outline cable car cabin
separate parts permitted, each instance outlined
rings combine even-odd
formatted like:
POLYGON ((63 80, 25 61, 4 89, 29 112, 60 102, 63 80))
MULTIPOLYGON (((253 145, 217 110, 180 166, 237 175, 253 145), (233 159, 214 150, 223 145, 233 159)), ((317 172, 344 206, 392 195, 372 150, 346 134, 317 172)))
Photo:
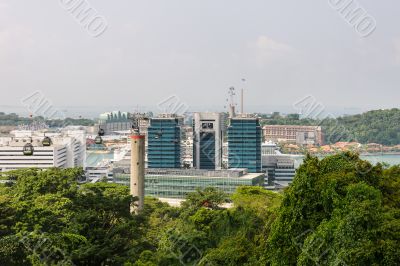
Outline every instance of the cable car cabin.
POLYGON ((158 139, 162 137, 163 133, 164 132, 160 131, 156 133, 155 139, 158 139))
POLYGON ((99 137, 100 136, 104 136, 105 134, 105 133, 104 129, 100 128, 98 132, 99 137))
POLYGON ((95 140, 95 144, 102 144, 103 142, 102 138, 100 136, 96 136, 95 140))
POLYGON ((52 142, 52 141, 49 137, 45 137, 42 141, 42 145, 45 147, 51 146, 52 142))
POLYGON ((29 156, 33 155, 34 149, 33 145, 30 143, 28 143, 24 145, 23 149, 23 153, 25 156, 29 156))

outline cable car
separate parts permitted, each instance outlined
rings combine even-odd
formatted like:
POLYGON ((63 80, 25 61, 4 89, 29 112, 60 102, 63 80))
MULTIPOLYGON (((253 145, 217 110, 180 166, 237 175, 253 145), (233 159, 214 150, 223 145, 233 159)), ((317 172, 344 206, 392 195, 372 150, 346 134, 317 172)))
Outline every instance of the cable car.
POLYGON ((29 156, 33 155, 34 149, 33 145, 30 143, 28 143, 24 145, 23 149, 23 153, 25 156, 29 156))
POLYGON ((98 144, 99 145, 103 143, 103 141, 101 137, 102 136, 96 136, 95 140, 95 144, 98 144))
POLYGON ((160 132, 159 130, 156 134, 155 139, 157 139, 161 138, 163 134, 162 129, 160 132))
POLYGON ((45 147, 51 146, 52 142, 52 140, 48 137, 46 135, 42 141, 42 145, 45 147))

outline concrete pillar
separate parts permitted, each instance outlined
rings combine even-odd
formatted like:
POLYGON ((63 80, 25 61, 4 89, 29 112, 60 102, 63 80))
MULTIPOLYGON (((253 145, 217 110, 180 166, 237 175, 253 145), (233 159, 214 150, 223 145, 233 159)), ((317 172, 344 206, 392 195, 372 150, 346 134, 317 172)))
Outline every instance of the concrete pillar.
POLYGON ((138 206, 131 209, 131 211, 136 213, 142 210, 144 205, 144 184, 145 162, 145 136, 143 135, 135 134, 130 137, 131 139, 131 165, 130 192, 132 196, 138 198, 138 203, 137 201, 138 206))

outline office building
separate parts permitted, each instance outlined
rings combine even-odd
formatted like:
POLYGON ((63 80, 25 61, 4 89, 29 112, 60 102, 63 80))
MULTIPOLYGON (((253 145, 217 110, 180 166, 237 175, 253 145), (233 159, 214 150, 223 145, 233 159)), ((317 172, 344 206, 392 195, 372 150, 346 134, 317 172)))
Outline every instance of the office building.
POLYGON ((294 178, 295 174, 295 170, 294 159, 287 155, 282 154, 277 150, 277 145, 271 142, 267 142, 262 144, 262 168, 264 173, 266 173, 264 187, 268 189, 278 189, 286 187, 291 184, 294 178))
POLYGON ((70 127, 58 132, 47 132, 24 130, 12 131, 10 136, 0 138, 0 172, 19 169, 28 168, 41 168, 43 169, 55 167, 63 168, 78 167, 85 167, 86 155, 86 135, 84 130, 74 127, 70 127))
POLYGON ((258 173, 262 171, 261 160, 261 153, 262 131, 258 117, 243 114, 230 119, 228 130, 228 160, 229 168, 247 168, 250 173, 258 173))
POLYGON ((261 148, 262 152, 262 156, 269 155, 274 155, 278 152, 278 148, 276 144, 270 141, 263 143, 261 148))
POLYGON ((148 128, 148 146, 147 150, 148 168, 181 168, 181 147, 180 149, 181 141, 181 126, 183 122, 183 118, 172 114, 163 114, 150 120, 150 125, 148 128))
POLYGON ((113 180, 113 177, 112 172, 108 166, 100 166, 98 167, 86 167, 85 172, 88 183, 89 182, 95 183, 103 180, 104 179, 105 179, 110 182, 114 181, 113 180))
POLYGON ((303 145, 323 145, 323 137, 322 128, 319 126, 309 126, 287 125, 266 125, 263 127, 264 135, 264 141, 281 142, 290 143, 294 144, 303 145))
MULTIPOLYGON (((209 187, 214 187, 228 194, 234 193, 238 187, 243 185, 250 186, 262 186, 264 181, 264 173, 248 173, 246 169, 213 170, 213 171, 194 169, 145 169, 145 195, 160 198, 167 198, 184 199, 188 193, 194 192, 198 189, 203 189, 209 187)), ((114 169, 113 176, 114 182, 127 185, 129 184, 129 169, 124 169, 119 168, 114 169)))
POLYGON ((288 186, 292 183, 295 176, 295 172, 294 161, 290 156, 284 155, 267 155, 262 157, 263 163, 263 170, 266 174, 266 178, 264 186, 266 187, 283 188, 288 186))
POLYGON ((226 115, 222 113, 194 113, 193 122, 194 143, 193 146, 193 166, 198 169, 208 169, 210 170, 222 168, 222 161, 223 149, 222 151, 223 140, 226 130, 226 115))

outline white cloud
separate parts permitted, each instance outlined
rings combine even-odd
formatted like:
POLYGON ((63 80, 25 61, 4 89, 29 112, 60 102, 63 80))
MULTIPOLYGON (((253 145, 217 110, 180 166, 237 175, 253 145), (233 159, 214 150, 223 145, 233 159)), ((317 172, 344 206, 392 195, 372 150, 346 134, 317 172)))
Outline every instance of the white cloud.
POLYGON ((249 44, 249 48, 253 51, 253 53, 256 58, 256 62, 260 65, 264 65, 273 61, 280 60, 289 55, 295 50, 287 44, 278 41, 266 36, 261 35, 253 42, 249 44))
POLYGON ((289 45, 276 41, 266 36, 259 36, 256 42, 256 47, 262 52, 272 54, 289 52, 293 50, 289 45))

